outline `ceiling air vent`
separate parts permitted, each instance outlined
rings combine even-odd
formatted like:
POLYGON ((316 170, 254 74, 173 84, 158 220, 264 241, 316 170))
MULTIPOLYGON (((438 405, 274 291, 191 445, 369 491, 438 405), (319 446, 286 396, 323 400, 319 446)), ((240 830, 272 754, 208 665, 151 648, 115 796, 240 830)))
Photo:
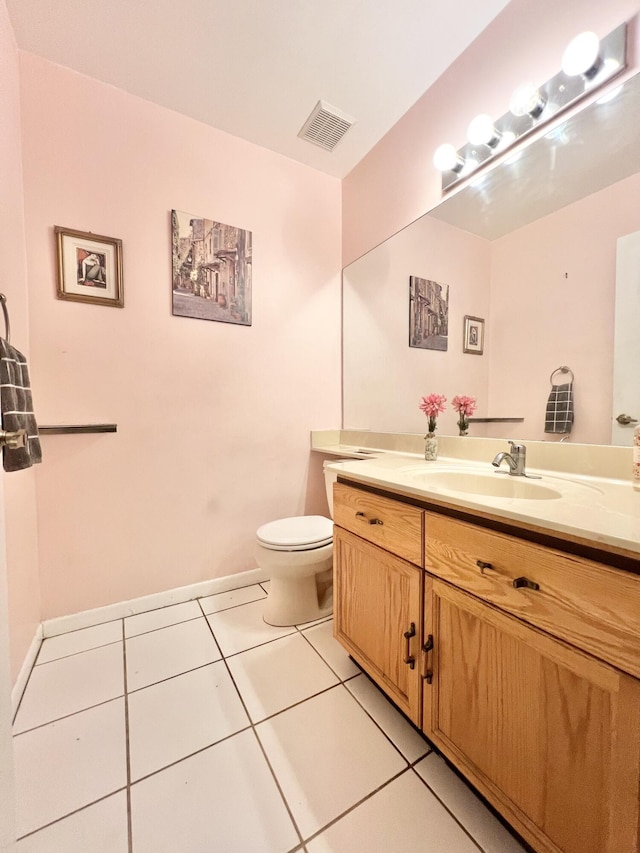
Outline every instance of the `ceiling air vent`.
POLYGON ((356 120, 324 101, 319 101, 297 136, 329 151, 333 150, 356 120))

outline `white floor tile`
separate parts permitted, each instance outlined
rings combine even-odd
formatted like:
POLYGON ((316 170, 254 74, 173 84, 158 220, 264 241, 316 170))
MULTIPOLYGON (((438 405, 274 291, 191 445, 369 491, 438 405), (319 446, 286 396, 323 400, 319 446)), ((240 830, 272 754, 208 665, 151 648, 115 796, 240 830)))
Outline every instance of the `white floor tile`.
POLYGON ((231 609, 208 615, 207 617, 223 655, 226 657, 297 631, 294 626, 278 628, 265 623, 262 616, 264 605, 263 599, 231 609))
POLYGON ((249 725, 249 720, 224 663, 220 661, 132 693, 129 697, 129 725, 131 777, 136 780, 192 753, 211 745, 249 725))
POLYGON ((16 783, 16 807, 18 838, 92 802, 118 790, 126 785, 126 761, 124 699, 121 698, 14 737, 14 748, 16 783))
POLYGON ((411 764, 429 752, 430 747, 421 736, 384 695, 365 675, 360 675, 348 681, 345 685, 411 764))
POLYGON ((221 655, 204 618, 200 618, 126 639, 127 688, 129 692, 220 659, 221 655))
POLYGON ((302 631, 304 634, 340 679, 344 680, 362 672, 353 662, 343 648, 333 636, 333 619, 302 631))
POLYGON ((266 598, 266 592, 257 584, 225 592, 216 594, 200 599, 204 614, 209 614, 237 606, 266 598))
POLYGON ((297 845, 298 838, 252 730, 246 731, 133 785, 131 792, 132 807, 133 849, 136 853, 211 853, 215 851, 230 853, 284 853, 297 845))
POLYGON ((228 658, 229 667, 253 722, 257 722, 338 683, 338 679, 305 640, 296 633, 228 658))
POLYGON ((367 851, 371 853, 389 853, 396 850, 405 853, 479 853, 477 847, 431 793, 422 784, 412 771, 407 771, 306 845, 308 853, 344 853, 348 851, 367 851))
POLYGON ((304 837, 308 837, 405 768, 407 764, 344 687, 340 685, 258 725, 256 729, 296 821, 304 837))
POLYGON ((110 622, 44 639, 37 660, 37 665, 70 655, 92 649, 122 640, 122 623, 120 619, 110 622))
POLYGON ((201 617, 202 613, 196 600, 181 603, 160 608, 124 618, 125 637, 130 637, 197 618, 201 617))
POLYGON ((35 667, 32 672, 15 721, 14 732, 18 733, 115 698, 124 694, 123 659, 122 641, 66 657, 35 667))
POLYGON ((486 853, 523 853, 524 849, 502 825, 467 785, 449 768, 444 760, 435 753, 432 753, 416 765, 415 769, 439 798, 465 827, 481 846, 486 853))
POLYGON ((95 804, 87 807, 40 831, 23 839, 17 843, 15 853, 128 853, 127 797, 123 791, 95 804))

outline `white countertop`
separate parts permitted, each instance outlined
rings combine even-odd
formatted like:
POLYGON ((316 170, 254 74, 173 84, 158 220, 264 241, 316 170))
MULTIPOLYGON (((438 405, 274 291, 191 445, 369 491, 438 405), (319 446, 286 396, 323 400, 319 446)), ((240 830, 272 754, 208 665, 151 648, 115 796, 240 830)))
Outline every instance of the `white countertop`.
MULTIPOLYGON (((640 491, 635 491, 629 481, 571 474, 527 467, 527 473, 541 477, 527 482, 555 490, 561 496, 549 499, 508 498, 452 490, 430 481, 430 477, 449 472, 460 472, 487 477, 509 477, 506 473, 497 471, 489 462, 483 463, 450 457, 439 457, 436 462, 428 462, 414 453, 380 452, 375 456, 368 456, 329 463, 331 468, 357 482, 463 509, 529 525, 578 538, 596 546, 600 545, 640 556, 640 491)), ((341 446, 332 452, 354 455, 361 448, 341 446)))

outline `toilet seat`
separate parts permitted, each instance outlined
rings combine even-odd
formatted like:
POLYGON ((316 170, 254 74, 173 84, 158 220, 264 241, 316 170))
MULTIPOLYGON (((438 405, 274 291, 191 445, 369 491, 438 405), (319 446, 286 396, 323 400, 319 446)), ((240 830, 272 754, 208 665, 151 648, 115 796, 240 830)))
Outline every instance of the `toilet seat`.
POLYGON ((306 551, 320 548, 332 543, 333 537, 333 522, 323 516, 298 516, 276 520, 263 525, 258 529, 256 534, 258 542, 266 549, 277 551, 306 551))

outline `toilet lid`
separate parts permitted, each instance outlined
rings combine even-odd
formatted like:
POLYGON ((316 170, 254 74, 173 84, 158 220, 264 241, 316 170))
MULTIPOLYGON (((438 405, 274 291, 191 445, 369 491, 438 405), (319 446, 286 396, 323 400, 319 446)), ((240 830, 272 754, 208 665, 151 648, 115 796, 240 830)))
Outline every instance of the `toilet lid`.
POLYGON ((318 548, 331 543, 333 536, 333 522, 328 518, 321 516, 299 516, 276 520, 261 526, 257 531, 258 541, 268 547, 280 550, 294 550, 304 546, 311 548, 318 548))

